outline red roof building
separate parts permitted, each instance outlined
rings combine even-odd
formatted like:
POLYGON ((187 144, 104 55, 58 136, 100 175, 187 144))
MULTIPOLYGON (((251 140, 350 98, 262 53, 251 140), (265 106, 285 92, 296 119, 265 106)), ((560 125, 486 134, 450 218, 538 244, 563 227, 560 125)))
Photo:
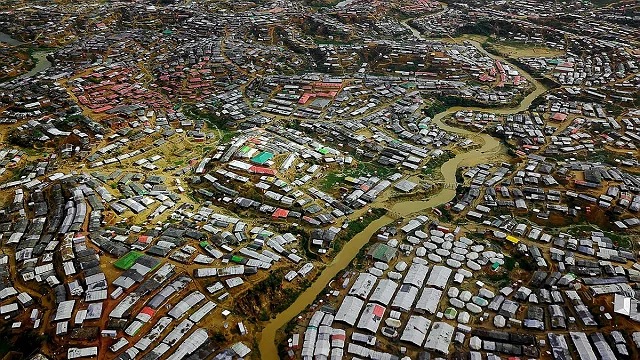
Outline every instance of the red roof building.
POLYGON ((249 172, 257 174, 266 175, 275 175, 276 173, 276 171, 275 170, 263 167, 256 166, 252 166, 249 168, 249 172))
POLYGON ((275 218, 285 218, 288 216, 289 212, 288 210, 280 208, 279 208, 273 213, 272 217, 275 218))

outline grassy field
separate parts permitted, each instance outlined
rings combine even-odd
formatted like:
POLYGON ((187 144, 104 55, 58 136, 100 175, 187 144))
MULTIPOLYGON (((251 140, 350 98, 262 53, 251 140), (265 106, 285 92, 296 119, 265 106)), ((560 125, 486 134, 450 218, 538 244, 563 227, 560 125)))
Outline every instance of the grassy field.
POLYGON ((535 44, 526 44, 521 42, 511 41, 496 41, 496 39, 484 35, 470 34, 465 34, 458 37, 446 39, 446 41, 454 43, 460 43, 466 40, 471 40, 482 44, 485 49, 489 48, 507 58, 536 57, 556 57, 564 54, 564 51, 535 44))
POLYGON ((485 42, 488 38, 488 36, 475 34, 464 34, 456 37, 452 37, 444 38, 443 40, 444 42, 453 43, 458 43, 458 44, 463 42, 466 40, 470 40, 475 41, 479 43, 481 43, 485 42))
POLYGON ((499 53, 506 57, 511 58, 534 57, 546 57, 551 58, 560 56, 564 54, 564 51, 543 46, 518 42, 496 42, 488 41, 486 45, 494 48, 499 53))
POLYGON ((327 173, 325 177, 321 180, 322 182, 320 186, 321 190, 328 191, 341 184, 347 176, 356 178, 365 175, 375 175, 381 178, 385 178, 392 174, 395 170, 395 169, 383 166, 375 163, 367 162, 359 162, 356 166, 347 168, 340 172, 338 171, 327 173))
POLYGON ((238 133, 237 131, 230 131, 226 130, 221 132, 223 133, 221 140, 220 138, 220 143, 223 144, 224 144, 228 142, 235 137, 238 133))

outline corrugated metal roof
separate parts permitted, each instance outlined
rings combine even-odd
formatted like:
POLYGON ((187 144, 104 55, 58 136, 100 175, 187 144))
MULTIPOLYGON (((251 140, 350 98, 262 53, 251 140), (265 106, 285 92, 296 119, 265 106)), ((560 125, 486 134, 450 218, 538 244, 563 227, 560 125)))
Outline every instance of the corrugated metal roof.
POLYGON ((346 296, 340 306, 337 312, 335 317, 335 321, 341 321, 346 323, 352 326, 356 323, 357 318, 364 305, 364 301, 356 297, 352 296, 346 296))
POLYGON ((420 316, 412 315, 409 319, 401 336, 400 340, 403 341, 409 342, 419 347, 421 347, 424 341, 431 323, 431 321, 424 317, 420 316))

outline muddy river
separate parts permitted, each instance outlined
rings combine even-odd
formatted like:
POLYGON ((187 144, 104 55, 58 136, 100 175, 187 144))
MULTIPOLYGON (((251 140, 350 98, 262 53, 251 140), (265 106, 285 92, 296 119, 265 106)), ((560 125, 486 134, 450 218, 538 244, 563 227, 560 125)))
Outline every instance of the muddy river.
POLYGON ((3 32, 0 32, 0 42, 2 42, 12 46, 18 46, 23 44, 23 43, 16 39, 15 39, 8 34, 3 32))
POLYGON ((35 66, 31 70, 24 74, 20 75, 20 79, 31 77, 51 67, 52 63, 46 57, 51 53, 48 51, 37 51, 32 54, 32 58, 35 59, 35 66))
MULTIPOLYGON (((329 283, 339 272, 348 267, 351 262, 361 249, 380 228, 389 224, 395 220, 387 216, 383 216, 373 222, 361 232, 351 239, 323 270, 320 275, 311 286, 302 293, 291 306, 267 323, 260 336, 259 348, 262 360, 279 360, 275 339, 277 330, 285 326, 288 322, 306 309, 324 291, 329 283)), ((436 115, 432 121, 444 130, 465 136, 480 144, 480 148, 459 154, 442 165, 441 170, 444 180, 444 184, 456 184, 455 171, 461 166, 471 166, 485 162, 498 161, 506 156, 506 150, 499 140, 485 133, 478 133, 444 124, 442 120, 454 113, 461 110, 490 111, 495 113, 504 114, 516 113, 528 109, 532 101, 547 90, 544 86, 529 75, 503 59, 486 53, 479 43, 472 41, 468 41, 482 52, 515 68, 535 86, 535 90, 523 99, 517 107, 511 108, 487 109, 468 107, 454 107, 436 115)), ((455 186, 444 186, 440 191, 424 201, 405 201, 397 203, 391 207, 390 211, 402 217, 421 212, 451 201, 455 195, 455 186)), ((409 27, 405 21, 404 25, 411 29, 414 36, 421 38, 420 34, 414 29, 409 27)), ((375 203, 371 207, 379 207, 383 204, 375 203)))
MULTIPOLYGON (((52 66, 51 62, 46 57, 52 52, 44 50, 46 51, 37 51, 33 52, 31 56, 35 62, 35 66, 29 71, 19 76, 21 79, 30 77, 35 75, 51 67, 52 66)), ((0 31, 0 42, 8 44, 12 46, 19 46, 26 44, 11 37, 10 35, 0 31)))

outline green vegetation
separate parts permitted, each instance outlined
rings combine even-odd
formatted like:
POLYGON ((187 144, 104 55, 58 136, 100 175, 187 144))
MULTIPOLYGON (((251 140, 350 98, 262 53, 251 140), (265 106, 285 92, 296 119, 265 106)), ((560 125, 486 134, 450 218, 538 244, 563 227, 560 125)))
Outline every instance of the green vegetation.
POLYGON ((450 210, 446 209, 445 203, 436 207, 442 214, 440 217, 444 222, 449 223, 453 221, 453 216, 450 210))
MULTIPOLYGON (((515 260, 520 268, 526 271, 531 272, 537 270, 537 266, 536 264, 531 257, 525 255, 519 252, 515 252, 513 256, 513 260, 515 260)), ((505 268, 506 266, 506 258, 505 260, 505 268)))
POLYGON ((447 106, 443 103, 439 101, 435 101, 428 107, 423 110, 424 114, 430 117, 434 117, 437 114, 443 112, 447 109, 447 106))
POLYGON ((344 179, 344 175, 335 172, 331 172, 327 174, 323 180, 323 182, 320 187, 322 191, 328 191, 332 189, 344 179))
POLYGON ((306 133, 307 132, 307 128, 306 127, 302 127, 301 124, 300 120, 294 119, 293 119, 288 122, 287 127, 288 128, 304 132, 306 133))
POLYGON ((616 103, 605 103, 605 110, 609 113, 616 117, 620 116, 625 110, 626 109, 616 103))
POLYGON ((65 120, 71 122, 77 122, 82 120, 86 118, 85 117, 83 114, 74 114, 66 117, 65 120))
POLYGON ((312 282, 306 279, 303 279, 298 286, 294 288, 290 287, 284 288, 282 292, 284 294, 277 300, 276 304, 272 304, 272 308, 275 315, 287 309, 298 297, 306 289, 311 286, 312 282))
POLYGON ((7 340, 3 338, 4 339, 0 340, 0 356, 2 356, 6 355, 10 350, 11 352, 11 345, 7 340))
POLYGON ((268 321, 270 318, 266 310, 266 309, 263 308, 259 314, 258 316, 258 320, 261 321, 268 321))
POLYGON ((296 286, 283 287, 284 281, 285 271, 280 269, 271 273, 263 280, 255 284, 251 291, 244 293, 235 303, 235 312, 244 314, 254 321, 268 321, 272 314, 276 314, 281 312, 288 308, 297 298, 301 293, 311 285, 311 281, 302 278, 296 286))
POLYGON ((43 142, 38 139, 45 134, 41 130, 37 129, 26 131, 21 131, 16 128, 12 128, 14 129, 9 130, 8 139, 10 144, 18 146, 25 149, 31 149, 35 148, 42 147, 43 142))
POLYGON ((515 268, 516 264, 516 260, 512 257, 510 256, 506 256, 504 259, 504 266, 506 270, 511 271, 515 268))
POLYGON ((579 225, 572 225, 566 232, 570 234, 576 236, 588 236, 593 231, 599 231, 603 233, 605 237, 609 237, 615 245, 621 248, 629 250, 633 250, 633 236, 631 235, 621 234, 609 231, 602 230, 598 227, 594 225, 590 224, 583 224, 579 225))
POLYGON ((616 160, 620 160, 620 155, 613 152, 608 151, 604 149, 598 149, 593 152, 583 152, 576 154, 576 158, 580 160, 586 160, 594 162, 600 162, 615 166, 619 166, 616 160))
POLYGON ((49 155, 45 152, 46 153, 41 152, 41 150, 38 150, 30 148, 25 148, 27 149, 21 149, 29 156, 37 156, 46 157, 49 155))
POLYGON ((472 99, 470 99, 452 96, 444 96, 435 101, 428 107, 423 110, 423 112, 426 116, 433 117, 437 114, 442 112, 446 110, 451 107, 484 107, 487 105, 472 99))
POLYGON ((333 7, 341 1, 342 0, 309 0, 305 1, 308 5, 314 8, 333 7))
POLYGON ((332 248, 335 252, 339 252, 342 248, 346 242, 350 241, 354 236, 361 232, 372 222, 383 216, 387 213, 387 209, 383 208, 374 208, 370 210, 372 211, 366 213, 361 219, 354 221, 350 222, 346 229, 342 230, 335 239, 332 244, 332 248))
POLYGON ((352 267, 355 269, 360 270, 364 270, 366 267, 369 261, 367 254, 368 246, 367 248, 366 246, 361 248, 359 252, 357 253, 352 262, 352 267))
MULTIPOLYGON (((39 335, 36 331, 30 330, 22 331, 15 337, 8 333, 6 329, 3 329, 2 334, 0 334, 0 356, 4 357, 6 355, 11 352, 19 353, 23 357, 12 357, 15 358, 22 358, 26 359, 31 357, 33 354, 41 349, 42 344, 48 340, 47 335, 39 335)), ((10 355, 5 358, 12 358, 10 355)))
POLYGON ((228 131, 224 130, 223 132, 222 130, 222 137, 219 142, 223 144, 228 142, 235 137, 238 133, 237 131, 228 131))
POLYGON ((323 37, 321 37, 315 36, 317 37, 313 37, 314 44, 315 43, 319 45, 349 45, 350 43, 345 39, 346 40, 336 39, 331 39, 323 37))
POLYGON ((352 177, 357 178, 364 175, 375 175, 382 178, 387 177, 393 173, 395 169, 371 162, 360 162, 354 167, 346 168, 341 172, 330 172, 324 177, 320 186, 321 190, 328 191, 332 189, 347 177, 352 177))
POLYGON ((625 236, 611 233, 609 236, 618 247, 623 248, 628 250, 632 250, 632 242, 629 238, 628 236, 625 236))
POLYGON ((509 273, 504 271, 498 270, 497 272, 486 274, 483 276, 481 276, 481 278, 493 284, 496 288, 501 288, 508 285, 511 281, 509 275, 509 273))
POLYGON ((444 163, 451 159, 455 157, 455 155, 451 150, 447 150, 440 156, 435 158, 431 158, 426 164, 423 170, 423 174, 428 175, 434 175, 434 172, 438 171, 444 163))
MULTIPOLYGON (((466 235, 467 238, 474 240, 478 242, 484 242, 486 238, 486 237, 482 232, 474 231, 469 231, 466 235)), ((500 249, 500 244, 498 243, 494 243, 494 247, 495 245, 497 249, 500 249)))
POLYGON ((609 5, 612 4, 620 2, 620 0, 589 0, 590 3, 597 7, 604 7, 609 5))
POLYGON ((508 57, 511 59, 515 57, 519 57, 519 54, 531 52, 533 53, 538 52, 541 57, 553 57, 553 55, 560 53, 558 50, 552 49, 540 44, 523 42, 524 41, 499 40, 489 36, 481 45, 487 51, 495 55, 508 57))
POLYGON ((290 228, 289 232, 295 235, 301 235, 300 240, 300 247, 304 253, 305 257, 311 260, 319 260, 319 255, 315 252, 311 250, 310 238, 309 234, 303 231, 298 228, 290 228), (292 232, 291 229, 296 229, 292 232))
POLYGON ((254 288, 255 291, 263 292, 272 289, 279 287, 284 279, 284 275, 283 271, 279 270, 280 271, 271 272, 267 278, 259 282, 254 288))
POLYGON ((11 181, 15 181, 21 179, 26 173, 26 172, 23 166, 22 168, 20 168, 14 169, 10 176, 8 180, 11 181))
POLYGON ((224 333, 220 331, 214 331, 212 334, 212 339, 214 343, 216 343, 221 344, 226 342, 227 341, 226 337, 224 333))
POLYGON ((221 116, 217 116, 214 112, 198 109, 194 107, 190 106, 184 106, 184 114, 194 119, 199 120, 203 120, 209 127, 218 129, 221 131, 227 130, 229 128, 229 124, 227 119, 221 116))
POLYGON ((516 24, 509 23, 508 21, 502 20, 481 20, 476 22, 471 22, 457 29, 457 35, 469 34, 473 34, 485 36, 500 35, 504 36, 508 36, 510 32, 518 32, 520 27, 516 24))

